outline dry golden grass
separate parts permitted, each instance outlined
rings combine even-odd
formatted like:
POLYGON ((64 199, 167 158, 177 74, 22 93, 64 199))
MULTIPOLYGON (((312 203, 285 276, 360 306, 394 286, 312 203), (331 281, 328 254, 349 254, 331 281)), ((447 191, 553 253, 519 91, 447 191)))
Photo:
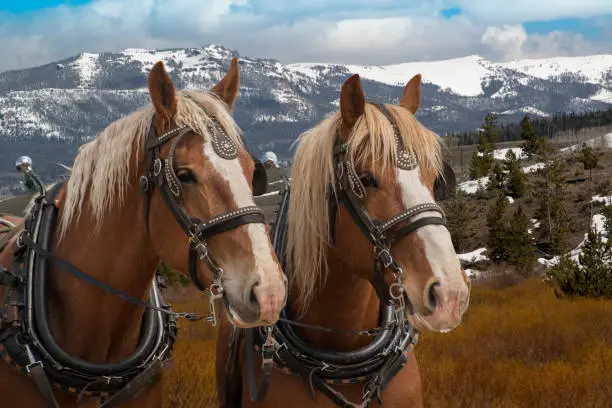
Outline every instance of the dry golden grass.
MULTIPOLYGON (((423 384, 425 404, 427 408, 445 407, 514 408, 612 407, 612 301, 583 299, 570 301, 556 298, 551 287, 533 278, 515 286, 502 289, 479 287, 473 289, 470 308, 460 328, 446 335, 423 333, 416 348, 423 384)), ((200 322, 194 326, 182 324, 176 349, 176 364, 165 384, 165 408, 197 408, 214 406, 214 332, 200 322)), ((177 309, 206 311, 207 303, 190 301, 184 304, 176 304, 177 309)))
POLYGON ((555 407, 612 407, 612 301, 582 299, 573 301, 557 299, 551 288, 533 278, 519 285, 501 290, 475 288, 469 310, 462 325, 447 335, 424 333, 416 348, 427 407, 555 407))

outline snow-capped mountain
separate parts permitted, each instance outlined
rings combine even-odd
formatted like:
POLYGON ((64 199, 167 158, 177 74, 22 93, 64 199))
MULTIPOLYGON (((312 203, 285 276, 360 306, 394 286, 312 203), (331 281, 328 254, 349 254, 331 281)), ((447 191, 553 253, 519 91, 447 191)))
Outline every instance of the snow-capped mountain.
MULTIPOLYGON (((514 61, 506 63, 495 63, 478 56, 431 62, 415 62, 384 66, 368 66, 325 64, 282 64, 274 60, 263 58, 240 57, 241 87, 235 110, 235 116, 251 146, 258 150, 272 148, 283 156, 287 155, 287 149, 298 134, 337 108, 340 86, 351 73, 360 73, 368 99, 386 102, 397 102, 407 81, 416 73, 421 73, 423 80, 421 109, 417 115, 426 126, 439 133, 476 128, 487 112, 495 112, 510 120, 518 120, 524 114, 544 116, 563 111, 578 111, 607 108, 612 102, 612 54, 585 57, 514 61)), ((57 138, 81 141, 93 137, 109 123, 149 102, 146 86, 147 74, 155 62, 162 60, 179 88, 209 88, 223 76, 236 52, 217 45, 210 45, 202 48, 159 50, 129 49, 115 53, 83 53, 75 57, 38 67, 0 73, 0 140, 31 138, 57 138)))

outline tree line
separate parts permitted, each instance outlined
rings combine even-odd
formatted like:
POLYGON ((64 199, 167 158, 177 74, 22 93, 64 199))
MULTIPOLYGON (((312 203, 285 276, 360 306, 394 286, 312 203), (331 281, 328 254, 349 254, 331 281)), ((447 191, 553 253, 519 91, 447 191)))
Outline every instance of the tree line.
MULTIPOLYGON (((610 125, 612 124, 612 108, 609 109, 600 111, 593 111, 578 113, 573 112, 569 113, 559 113, 547 118, 538 118, 530 119, 531 125, 536 133, 550 139, 559 132, 570 130, 577 131, 581 129, 610 125)), ((517 141, 522 139, 522 127, 520 123, 511 122, 513 123, 500 123, 498 126, 497 142, 517 141)), ((472 145, 478 143, 481 134, 481 130, 478 129, 460 132, 450 132, 446 135, 448 140, 452 140, 458 145, 472 145)))

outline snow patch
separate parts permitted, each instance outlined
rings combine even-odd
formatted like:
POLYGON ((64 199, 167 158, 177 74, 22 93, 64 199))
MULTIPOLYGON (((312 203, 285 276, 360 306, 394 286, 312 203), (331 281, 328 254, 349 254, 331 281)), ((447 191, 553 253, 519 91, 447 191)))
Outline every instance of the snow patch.
POLYGON ((458 184, 457 188, 467 194, 474 194, 481 188, 485 188, 489 181, 489 177, 484 177, 476 180, 472 180, 464 182, 458 184))
POLYGON ((610 72, 612 65, 612 55, 591 55, 593 56, 575 57, 560 57, 537 59, 531 59, 517 60, 499 64, 499 65, 542 79, 554 79, 562 75, 569 74, 576 74, 585 78, 588 82, 598 84, 604 83, 606 73, 610 72))
POLYGON ((535 163, 535 164, 523 167, 522 169, 524 173, 529 173, 537 171, 544 168, 545 167, 545 163, 541 162, 537 163, 535 163))
POLYGON ((423 73, 422 82, 436 85, 443 89, 459 95, 470 96, 477 96, 483 94, 481 83, 495 71, 495 65, 476 54, 468 57, 439 61, 406 63, 383 66, 369 66, 349 65, 345 66, 352 73, 356 73, 364 78, 396 86, 404 86, 415 74, 423 73))
POLYGON ((612 205, 612 196, 603 196, 595 195, 597 196, 593 196, 591 202, 603 203, 605 205, 612 205))
POLYGON ((523 113, 530 114, 542 117, 550 117, 551 115, 543 111, 532 106, 525 106, 517 109, 507 110, 500 113, 503 115, 510 115, 518 113, 523 113))
POLYGON ((480 273, 480 271, 473 269, 469 269, 469 268, 464 270, 467 276, 470 278, 478 276, 480 273))
POLYGON ((598 92, 592 95, 589 99, 596 101, 599 101, 607 103, 612 104, 612 91, 609 90, 605 88, 601 88, 598 92))
MULTIPOLYGON (((608 239, 612 238, 607 236, 605 228, 606 217, 601 214, 595 214, 592 219, 591 224, 591 229, 598 233, 602 235, 602 241, 607 242, 607 238, 608 239)), ((588 237, 588 233, 585 233, 582 242, 574 249, 569 252, 569 255, 572 261, 578 262, 580 254, 582 253, 582 249, 588 237)), ((551 267, 556 265, 559 263, 560 257, 556 256, 550 259, 542 258, 538 258, 538 262, 543 265, 547 267, 551 267)))
POLYGON ((488 248, 484 247, 467 253, 457 254, 458 258, 462 261, 470 263, 474 263, 482 261, 486 261, 489 259, 484 253, 488 250, 486 249, 488 248))
POLYGON ((494 159, 499 160, 504 160, 508 151, 512 151, 518 159, 522 159, 527 157, 522 148, 518 147, 514 147, 516 148, 509 148, 497 149, 493 151, 493 153, 494 159))
POLYGON ((275 115, 269 114, 257 114, 254 118, 254 122, 268 123, 277 122, 297 122, 297 119, 296 119, 284 114, 279 114, 275 115))
POLYGON ((77 59, 69 65, 75 68, 78 73, 80 77, 80 81, 79 88, 86 88, 91 85, 98 73, 98 64, 99 54, 87 53, 81 53, 77 59))

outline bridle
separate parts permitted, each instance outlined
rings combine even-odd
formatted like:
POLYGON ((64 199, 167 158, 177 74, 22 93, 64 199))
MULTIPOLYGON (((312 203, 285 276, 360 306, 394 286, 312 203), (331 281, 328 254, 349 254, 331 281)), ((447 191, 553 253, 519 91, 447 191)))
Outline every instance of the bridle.
MULTIPOLYGON (((342 142, 339 129, 336 136, 333 154, 333 162, 336 173, 334 188, 329 188, 329 209, 331 242, 335 242, 334 225, 339 203, 342 203, 359 229, 372 245, 375 254, 374 271, 372 282, 380 299, 389 304, 394 299, 401 302, 406 299, 403 281, 403 271, 395 259, 391 251, 392 246, 408 234, 428 225, 439 225, 446 226, 446 220, 442 208, 434 202, 417 204, 384 221, 372 218, 368 213, 364 203, 367 196, 366 187, 358 175, 353 162, 347 154, 348 150, 348 144, 342 142), (395 280, 388 288, 384 281, 384 272, 387 267, 393 273, 395 280), (432 211, 440 213, 442 217, 432 216, 424 217, 411 221, 415 217, 420 214, 432 211), (394 228, 404 222, 409 222, 401 228, 394 228)), ((417 166, 417 161, 410 152, 405 149, 396 122, 384 105, 378 103, 370 102, 378 108, 385 116, 393 128, 396 145, 397 167, 403 170, 414 170, 417 166)))
MULTIPOLYGON (((175 312, 162 301, 155 279, 152 286, 149 301, 142 300, 109 285, 53 254, 51 248, 58 208, 55 200, 65 183, 57 184, 47 192, 35 174, 28 171, 39 187, 39 194, 35 199, 17 240, 13 256, 13 269, 9 270, 0 265, 0 285, 7 286, 6 294, 0 303, 0 357, 20 372, 32 378, 48 408, 59 408, 51 384, 82 396, 102 397, 101 407, 111 407, 126 401, 147 386, 169 366, 177 333, 177 318, 195 321, 204 318, 196 314, 175 312), (53 264, 77 278, 124 300, 145 308, 140 341, 135 351, 124 360, 108 363, 91 363, 68 353, 57 343, 48 320, 45 278, 49 272, 49 264, 53 264)), ((206 222, 190 216, 182 204, 182 187, 173 167, 174 154, 179 141, 193 129, 186 126, 173 128, 157 138, 154 117, 145 142, 146 168, 139 185, 143 198, 145 219, 148 233, 149 206, 154 187, 158 187, 162 198, 189 239, 189 274, 199 290, 207 290, 197 276, 197 259, 203 260, 214 274, 210 290, 210 315, 206 318, 214 327, 217 321, 213 301, 224 296, 221 281, 223 270, 208 251, 207 240, 214 235, 251 223, 266 223, 263 211, 257 207, 245 207, 216 216, 206 222), (168 156, 162 160, 160 148, 171 140, 168 156)), ((211 118, 209 128, 215 153, 224 159, 231 160, 238 157, 238 147, 226 134, 215 118, 211 118)))
MULTIPOLYGON (((348 152, 348 143, 343 143, 338 129, 333 152, 333 162, 335 174, 335 184, 328 186, 329 219, 331 242, 335 244, 333 228, 339 205, 343 205, 359 229, 372 245, 374 252, 374 272, 371 281, 381 302, 380 326, 371 329, 348 331, 305 324, 291 319, 287 305, 283 310, 278 322, 272 327, 246 330, 245 344, 249 389, 252 402, 264 399, 267 391, 269 375, 274 364, 283 372, 301 377, 306 383, 312 396, 315 388, 327 396, 338 406, 348 408, 367 408, 374 398, 382 404, 382 392, 388 383, 408 361, 408 357, 417 342, 419 333, 407 320, 405 314, 406 307, 410 307, 404 283, 404 273, 390 250, 402 237, 427 225, 447 226, 443 210, 435 203, 421 203, 407 209, 385 221, 372 218, 365 207, 366 187, 357 172, 348 152), (364 347, 348 352, 325 350, 309 345, 294 331, 293 326, 325 332, 373 336, 372 342, 364 347), (364 383, 361 404, 348 401, 339 391, 332 389, 333 384, 364 383), (262 361, 262 380, 259 386, 255 383, 254 366, 254 344, 258 345, 262 361), (387 286, 384 280, 384 274, 387 268, 393 273, 395 281, 387 286), (413 220, 416 216, 430 211, 439 212, 441 216, 426 216, 413 220)), ((396 122, 383 104, 374 103, 392 125, 396 144, 397 167, 403 170, 414 170, 417 166, 416 158, 405 149, 396 122)), ((273 243, 279 259, 284 260, 287 229, 287 212, 289 192, 289 187, 283 193, 273 238, 273 243)))
MULTIPOLYGON (((206 221, 190 216, 183 205, 183 189, 173 167, 174 156, 177 146, 183 137, 193 130, 188 126, 176 127, 158 136, 154 118, 145 142, 146 158, 146 167, 144 175, 140 178, 140 189, 143 199, 144 214, 147 231, 149 230, 149 216, 151 196, 156 186, 168 208, 189 239, 189 254, 188 265, 190 278, 198 289, 210 292, 210 313, 209 320, 215 327, 216 321, 214 306, 214 301, 223 297, 223 289, 221 279, 224 271, 209 251, 208 240, 215 235, 251 223, 266 223, 264 212, 258 206, 252 206, 244 207, 218 215, 206 221), (197 268, 197 260, 203 260, 213 275, 211 287, 207 289, 198 277, 197 268), (169 151, 165 159, 161 159, 161 147, 170 141, 172 140, 169 151)), ((227 135, 220 123, 211 115, 208 129, 212 137, 212 145, 216 154, 226 160, 236 159, 238 155, 238 147, 227 135)))

